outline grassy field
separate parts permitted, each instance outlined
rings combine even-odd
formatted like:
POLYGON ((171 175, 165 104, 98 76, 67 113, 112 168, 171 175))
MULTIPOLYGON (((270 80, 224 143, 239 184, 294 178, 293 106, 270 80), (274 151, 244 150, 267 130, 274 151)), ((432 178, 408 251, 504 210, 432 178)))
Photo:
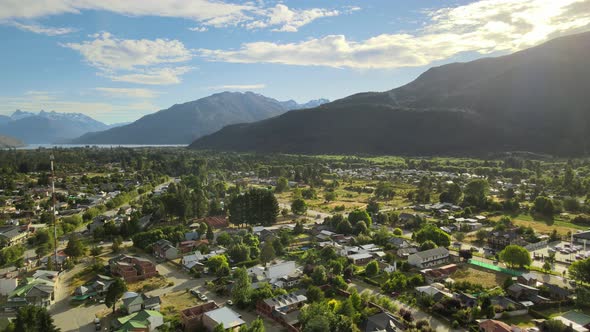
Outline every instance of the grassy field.
POLYGON ((155 289, 162 288, 168 286, 168 281, 165 277, 161 276, 156 276, 158 277, 153 277, 148 279, 132 283, 128 283, 128 290, 135 292, 144 292, 155 289))
MULTIPOLYGON (((521 214, 514 216, 510 216, 514 223, 519 226, 530 226, 538 232, 542 233, 547 234, 551 233, 554 229, 561 234, 565 234, 570 231, 585 230, 587 227, 582 226, 574 224, 570 222, 566 219, 561 216, 556 216, 552 219, 544 219, 526 214, 521 214)), ((495 217, 490 220, 496 221, 500 219, 500 217, 495 217)))
POLYGON ((192 295, 188 292, 183 290, 166 294, 161 297, 162 302, 161 306, 162 310, 162 314, 167 315, 174 315, 187 308, 195 306, 201 303, 196 297, 192 295))
POLYGON ((506 323, 511 325, 515 325, 522 328, 527 327, 532 327, 536 325, 531 320, 535 319, 531 316, 527 314, 527 315, 518 316, 505 318, 501 318, 500 320, 506 323))
POLYGON ((503 285, 504 282, 509 276, 505 274, 491 271, 486 269, 470 266, 465 265, 451 275, 451 278, 456 281, 467 281, 475 284, 479 284, 486 288, 491 288, 495 287, 499 285, 503 285))
MULTIPOLYGON (((541 310, 538 311, 552 318, 559 316, 567 312, 574 310, 581 310, 572 306, 557 306, 541 310)), ((590 315, 590 309, 586 309, 581 311, 585 314, 590 315)))

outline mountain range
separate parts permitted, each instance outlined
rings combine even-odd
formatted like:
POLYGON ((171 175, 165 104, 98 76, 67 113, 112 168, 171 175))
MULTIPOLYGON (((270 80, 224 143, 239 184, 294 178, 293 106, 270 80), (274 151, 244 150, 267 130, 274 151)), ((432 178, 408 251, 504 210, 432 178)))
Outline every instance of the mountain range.
POLYGON ((409 84, 389 91, 360 93, 310 109, 297 110, 272 118, 249 124, 235 124, 197 140, 190 146, 197 149, 295 153, 351 153, 432 155, 453 154, 477 154, 507 151, 528 151, 564 155, 588 154, 590 147, 590 56, 590 33, 582 33, 554 39, 543 44, 504 56, 485 58, 469 62, 449 64, 429 69, 409 84))
POLYGON ((50 143, 59 143, 79 136, 87 132, 107 129, 111 127, 103 123, 83 114, 77 113, 64 113, 39 111, 39 113, 35 113, 17 110, 10 116, 0 116, 0 134, 13 137, 27 143, 37 144, 50 143))
POLYGON ((279 115, 293 109, 298 109, 320 105, 328 101, 324 99, 315 100, 304 104, 299 104, 292 100, 283 102, 251 92, 223 92, 193 101, 174 105, 169 108, 143 117, 133 123, 104 131, 88 133, 78 138, 71 140, 70 143, 81 144, 189 144, 196 139, 204 135, 210 134, 228 125, 258 121, 279 115))

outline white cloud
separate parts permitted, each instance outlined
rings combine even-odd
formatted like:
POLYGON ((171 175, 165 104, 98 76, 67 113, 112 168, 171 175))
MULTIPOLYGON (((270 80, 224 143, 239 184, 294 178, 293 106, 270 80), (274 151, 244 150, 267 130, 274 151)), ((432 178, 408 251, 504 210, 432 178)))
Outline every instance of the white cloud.
POLYGON ((204 32, 208 31, 208 28, 206 27, 193 27, 188 29, 191 31, 198 32, 204 32))
POLYGON ((183 18, 198 22, 203 26, 221 27, 247 25, 257 21, 266 26, 278 26, 277 31, 292 31, 321 17, 339 15, 337 11, 316 8, 305 10, 292 10, 281 4, 271 8, 263 8, 263 3, 245 2, 241 4, 231 3, 219 0, 159 0, 155 1, 135 0, 103 0, 99 1, 91 0, 0 0, 0 20, 13 19, 30 19, 67 13, 78 14, 85 10, 107 11, 123 15, 134 16, 153 16, 183 18))
POLYGON ((112 75, 106 75, 113 81, 152 85, 164 85, 177 84, 182 82, 180 76, 195 68, 186 66, 184 67, 160 68, 154 69, 150 69, 132 73, 112 75))
POLYGON ((158 96, 159 92, 150 89, 136 88, 116 88, 102 87, 98 87, 93 89, 105 95, 110 97, 121 98, 154 98, 158 96))
POLYGON ((212 86, 207 89, 214 90, 256 90, 265 88, 267 86, 264 84, 246 84, 242 85, 228 85, 212 86))
POLYGON ((71 28, 64 28, 46 27, 35 23, 27 24, 14 21, 7 21, 1 23, 15 27, 21 30, 27 31, 39 34, 43 34, 49 36, 55 36, 69 34, 78 30, 71 28))
POLYGON ((272 31, 295 32, 301 27, 308 24, 317 19, 324 17, 337 16, 341 14, 341 12, 337 10, 330 10, 318 8, 303 10, 293 10, 283 4, 277 4, 275 7, 264 10, 264 15, 266 18, 262 20, 257 20, 246 24, 246 27, 250 29, 258 29, 270 27, 277 27, 272 31))
POLYGON ((184 44, 178 40, 158 39, 153 40, 143 39, 138 40, 120 39, 113 37, 109 32, 104 32, 93 35, 94 40, 80 43, 67 43, 62 45, 64 46, 79 51, 89 63, 98 68, 106 70, 131 70, 138 67, 156 65, 167 63, 173 63, 184 62, 190 60, 192 56, 191 52, 185 48, 184 44))
POLYGON ((476 52, 483 54, 501 51, 514 51, 538 44, 555 36, 577 31, 590 29, 590 0, 482 0, 463 6, 427 11, 429 21, 424 28, 413 33, 382 34, 362 41, 348 40, 344 35, 331 35, 294 43, 255 42, 243 44, 239 50, 219 50, 201 49, 200 54, 208 60, 238 63, 273 63, 308 66, 346 67, 363 69, 392 68, 427 65, 435 61, 446 59, 463 52, 476 52))
POLYGON ((93 40, 80 43, 72 43, 62 44, 62 46, 78 51, 88 63, 99 69, 102 76, 108 77, 115 81, 154 85, 159 84, 175 84, 181 82, 180 76, 190 71, 192 67, 182 66, 171 66, 169 65, 189 61, 193 55, 179 40, 160 39, 150 40, 146 39, 134 40, 116 38, 106 31, 92 36, 93 40))

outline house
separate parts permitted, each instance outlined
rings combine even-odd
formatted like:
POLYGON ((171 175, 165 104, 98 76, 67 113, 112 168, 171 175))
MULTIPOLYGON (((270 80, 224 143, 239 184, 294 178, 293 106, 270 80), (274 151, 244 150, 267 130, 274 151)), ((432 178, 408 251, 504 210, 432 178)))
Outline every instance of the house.
POLYGON ((226 331, 238 331, 240 327, 245 324, 245 321, 241 319, 241 315, 237 313, 228 307, 223 307, 206 312, 202 316, 202 323, 205 328, 209 331, 213 331, 217 325, 223 324, 226 331))
POLYGON ((164 239, 160 239, 152 245, 154 256, 158 258, 170 260, 177 259, 179 250, 169 241, 164 239))
POLYGON ((256 305, 256 309, 257 313, 265 316, 287 326, 294 326, 299 324, 298 317, 300 308, 307 302, 307 297, 303 295, 294 293, 289 293, 291 294, 281 295, 276 297, 258 301, 256 305))
POLYGON ((144 309, 147 310, 159 311, 160 309, 161 300, 158 296, 152 297, 147 297, 146 295, 133 292, 127 292, 121 297, 123 305, 128 314, 138 312, 144 309))
POLYGON ((500 321, 491 319, 487 319, 482 321, 479 323, 479 332, 514 332, 519 331, 521 330, 517 328, 500 321))
POLYGON ((584 231, 576 233, 572 235, 573 239, 574 242, 578 244, 582 245, 585 243, 586 243, 590 244, 590 230, 586 231, 584 231))
POLYGON ((408 263, 419 268, 424 268, 439 265, 450 262, 450 258, 449 251, 443 247, 439 247, 419 252, 409 255, 408 259, 408 263))
POLYGON ((141 310, 141 311, 119 318, 113 321, 114 327, 116 332, 138 332, 136 331, 148 332, 157 331, 157 328, 164 324, 164 318, 162 314, 158 311, 146 310, 141 310))
POLYGON ((49 307, 54 299, 55 283, 45 278, 38 278, 32 277, 30 278, 25 278, 12 293, 9 294, 9 302, 23 302, 29 305, 44 307, 49 307))
POLYGON ((204 264, 200 262, 204 260, 205 260, 205 256, 203 255, 198 251, 194 253, 189 255, 187 255, 182 257, 181 263, 185 269, 190 270, 196 267, 203 266, 204 266, 204 264))
POLYGON ((468 307, 472 308, 478 305, 478 303, 477 298, 469 294, 468 294, 461 292, 455 292, 452 297, 460 301, 462 306, 464 307, 468 307))
POLYGON ((68 258, 68 257, 64 250, 59 250, 57 253, 57 257, 53 254, 43 257, 40 261, 43 266, 47 266, 48 260, 52 260, 51 261, 58 266, 62 266, 68 258))
POLYGON ((22 231, 20 226, 0 226, 0 239, 6 242, 6 246, 11 246, 16 244, 20 244, 25 242, 28 232, 26 231, 22 231))
POLYGON ((407 248, 411 246, 411 242, 403 238, 397 237, 393 237, 388 240, 388 241, 390 244, 397 248, 407 248))
POLYGON ((437 288, 431 285, 427 285, 429 286, 420 286, 415 288, 416 291, 419 296, 427 296, 432 297, 435 302, 439 302, 441 300, 446 297, 448 298, 452 298, 453 296, 452 294, 443 289, 443 290, 437 288))
POLYGON ((397 256, 403 258, 407 258, 411 255, 418 252, 418 249, 415 247, 408 247, 404 248, 401 248, 396 251, 397 256))
POLYGON ((287 287, 291 287, 299 283, 301 274, 300 270, 298 270, 294 261, 287 261, 279 263, 267 267, 259 266, 255 266, 247 270, 249 274, 256 277, 260 281, 266 281, 275 287, 283 288, 287 287))
POLYGON ((158 275, 155 265, 150 261, 146 259, 138 257, 125 255, 120 255, 109 260, 109 266, 113 275, 122 277, 127 282, 133 282, 150 278, 158 275))
POLYGON ((373 261, 373 255, 369 253, 359 253, 357 254, 352 254, 347 256, 348 260, 349 260, 355 265, 359 266, 363 266, 370 262, 372 259, 373 261))
POLYGON ((539 296, 539 289, 534 287, 519 283, 515 283, 511 285, 506 289, 507 294, 512 298, 518 301, 529 300, 536 303, 544 302, 550 300, 539 296))
POLYGON ((570 311, 565 313, 560 316, 553 318, 559 320, 567 326, 571 326, 575 332, 586 332, 590 330, 590 316, 578 311, 570 311))
POLYGON ((530 273, 525 273, 517 277, 517 281, 522 284, 530 286, 536 286, 538 280, 538 276, 536 274, 529 272, 530 273))
POLYGON ((514 229, 509 229, 505 231, 498 231, 492 232, 491 236, 489 236, 487 242, 489 247, 497 251, 503 250, 506 246, 511 245, 516 245, 525 246, 528 244, 517 232, 517 228, 512 228, 514 229))
POLYGON ((221 229, 226 228, 229 226, 229 222, 226 218, 225 216, 208 216, 197 221, 206 223, 209 226, 214 229, 221 229))
POLYGON ((393 262, 395 263, 392 265, 388 263, 382 261, 378 261, 379 269, 380 270, 388 273, 392 273, 396 271, 397 269, 397 262, 393 262))
POLYGON ((436 268, 430 269, 431 268, 426 269, 422 269, 420 272, 425 278, 428 282, 432 283, 432 282, 444 280, 454 273, 458 268, 456 264, 450 264, 436 268))
POLYGON ((5 296, 9 295, 11 293, 17 288, 18 284, 18 279, 14 278, 4 278, 0 279, 0 295, 5 296))
POLYGON ((364 323, 361 331, 368 332, 382 331, 387 332, 391 332, 404 331, 406 328, 405 324, 389 312, 382 312, 368 317, 364 323))
POLYGON ((220 307, 214 302, 212 301, 207 303, 193 307, 182 310, 180 314, 182 323, 185 332, 196 330, 202 323, 202 315, 206 312, 214 310, 220 307))
POLYGON ((558 300, 564 300, 568 299, 572 295, 572 291, 571 290, 554 284, 548 283, 543 283, 541 287, 542 288, 543 288, 551 299, 558 300))

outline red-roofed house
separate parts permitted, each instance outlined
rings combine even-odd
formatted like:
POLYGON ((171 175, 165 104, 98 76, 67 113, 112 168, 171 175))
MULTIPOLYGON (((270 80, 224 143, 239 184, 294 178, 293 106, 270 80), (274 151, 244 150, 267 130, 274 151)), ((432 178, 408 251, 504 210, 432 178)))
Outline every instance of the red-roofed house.
POLYGON ((482 332, 512 332, 516 330, 514 328, 509 325, 503 322, 491 319, 486 320, 482 321, 479 324, 479 331, 482 332))

